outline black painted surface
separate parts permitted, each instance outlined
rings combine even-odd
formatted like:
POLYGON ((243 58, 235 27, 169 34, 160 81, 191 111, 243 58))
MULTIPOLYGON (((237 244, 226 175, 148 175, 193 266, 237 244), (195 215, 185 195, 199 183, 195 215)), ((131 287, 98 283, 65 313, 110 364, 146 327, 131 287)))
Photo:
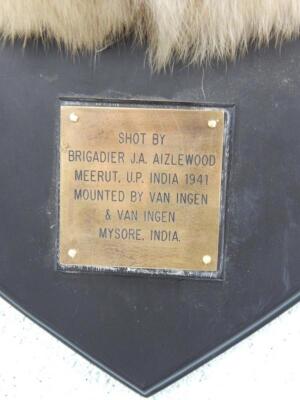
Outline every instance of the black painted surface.
POLYGON ((50 330, 88 357, 143 394, 150 394, 208 359, 299 299, 300 283, 300 86, 300 41, 286 44, 280 51, 270 49, 252 53, 243 60, 227 66, 214 66, 204 69, 178 67, 170 74, 153 75, 145 66, 142 53, 121 47, 108 50, 98 58, 82 57, 73 61, 50 47, 47 51, 38 47, 22 50, 19 45, 5 47, 0 54, 0 287, 3 295, 50 330), (66 274, 55 270, 56 259, 55 244, 57 231, 55 134, 58 127, 57 102, 59 96, 84 96, 102 98, 129 98, 235 104, 237 108, 227 200, 225 241, 225 280, 217 282, 108 275, 66 274))

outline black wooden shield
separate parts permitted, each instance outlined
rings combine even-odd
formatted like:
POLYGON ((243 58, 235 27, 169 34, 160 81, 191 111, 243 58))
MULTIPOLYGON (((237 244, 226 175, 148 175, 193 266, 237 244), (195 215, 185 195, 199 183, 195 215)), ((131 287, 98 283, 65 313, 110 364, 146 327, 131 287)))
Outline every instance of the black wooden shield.
POLYGON ((46 49, 39 45, 31 45, 24 50, 20 44, 4 47, 0 55, 0 217, 0 288, 2 296, 43 327, 84 356, 141 394, 150 395, 207 361, 255 330, 300 299, 300 264, 300 118, 300 41, 284 45, 280 51, 272 49, 253 51, 242 60, 230 65, 213 65, 203 68, 177 66, 171 73, 153 73, 145 66, 143 53, 129 49, 126 45, 108 50, 99 57, 84 56, 72 59, 58 52, 54 46, 46 49), (116 99, 151 101, 196 102, 202 104, 229 104, 235 106, 235 125, 232 139, 225 212, 224 251, 224 279, 211 281, 143 276, 123 276, 112 274, 67 274, 56 269, 56 243, 58 224, 58 211, 56 198, 57 180, 57 165, 56 142, 59 118, 57 105, 59 97, 116 99))

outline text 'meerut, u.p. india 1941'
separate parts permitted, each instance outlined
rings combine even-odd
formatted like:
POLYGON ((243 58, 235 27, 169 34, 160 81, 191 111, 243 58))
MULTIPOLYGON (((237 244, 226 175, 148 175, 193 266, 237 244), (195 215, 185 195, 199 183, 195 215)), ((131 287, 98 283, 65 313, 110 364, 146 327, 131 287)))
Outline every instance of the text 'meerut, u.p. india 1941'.
POLYGON ((116 268, 149 271, 168 270, 175 273, 186 271, 216 273, 219 267, 220 233, 225 109, 211 108, 171 108, 75 105, 61 105, 60 158, 60 199, 59 264, 62 269, 89 269, 98 270, 116 268))

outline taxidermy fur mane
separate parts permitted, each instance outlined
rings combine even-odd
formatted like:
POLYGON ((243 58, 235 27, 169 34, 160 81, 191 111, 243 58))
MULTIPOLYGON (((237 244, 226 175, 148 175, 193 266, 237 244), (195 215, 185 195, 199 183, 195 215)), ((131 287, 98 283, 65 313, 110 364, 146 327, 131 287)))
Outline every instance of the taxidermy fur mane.
POLYGON ((25 43, 30 39, 55 40, 58 45, 73 53, 84 52, 98 52, 123 39, 134 37, 137 42, 147 43, 149 59, 154 68, 160 69, 179 60, 185 63, 200 63, 212 60, 234 59, 237 55, 245 53, 250 45, 266 45, 271 41, 276 43, 299 36, 300 30, 300 0, 0 0, 0 34, 3 40, 21 39, 25 43))

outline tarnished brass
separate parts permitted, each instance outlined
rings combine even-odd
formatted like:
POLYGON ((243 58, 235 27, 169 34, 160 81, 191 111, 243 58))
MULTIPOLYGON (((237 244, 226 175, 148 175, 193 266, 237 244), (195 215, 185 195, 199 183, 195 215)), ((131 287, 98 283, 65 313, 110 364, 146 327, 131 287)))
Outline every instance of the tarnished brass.
POLYGON ((61 107, 60 174, 59 263, 63 266, 73 265, 106 268, 113 267, 202 271, 216 272, 218 266, 221 184, 224 133, 224 113, 221 109, 124 107, 66 105, 61 107))

